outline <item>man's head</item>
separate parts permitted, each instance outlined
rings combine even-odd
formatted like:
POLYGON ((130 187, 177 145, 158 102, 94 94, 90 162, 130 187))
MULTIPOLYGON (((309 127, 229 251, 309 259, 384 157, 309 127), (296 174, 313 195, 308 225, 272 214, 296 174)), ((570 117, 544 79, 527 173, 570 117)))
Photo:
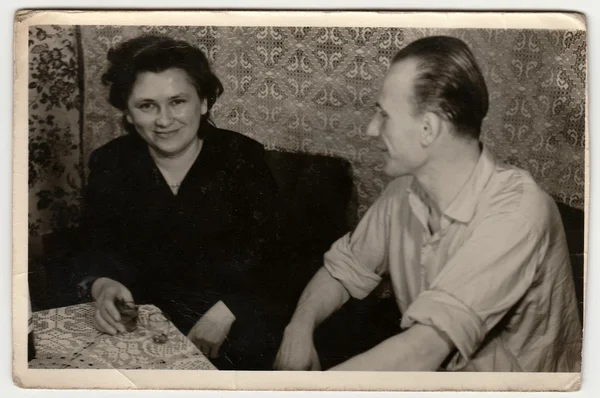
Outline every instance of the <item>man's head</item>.
POLYGON ((417 40, 400 51, 394 58, 391 66, 384 80, 377 104, 377 111, 368 128, 368 135, 379 136, 382 142, 381 148, 386 160, 385 173, 394 177, 413 173, 425 164, 433 147, 449 138, 466 142, 478 142, 482 121, 488 111, 488 94, 485 82, 473 55, 465 43, 456 38, 437 36, 417 40))

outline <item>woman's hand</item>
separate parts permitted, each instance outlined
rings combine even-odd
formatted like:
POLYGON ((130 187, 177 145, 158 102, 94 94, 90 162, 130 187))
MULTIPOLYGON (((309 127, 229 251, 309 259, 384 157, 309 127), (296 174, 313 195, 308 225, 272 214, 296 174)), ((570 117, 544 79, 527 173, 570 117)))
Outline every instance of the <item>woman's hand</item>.
POLYGON ((115 336, 118 332, 125 333, 126 329, 122 323, 120 314, 115 305, 115 300, 134 301, 131 292, 121 283, 108 278, 99 278, 93 283, 91 291, 93 299, 95 300, 96 310, 93 320, 94 327, 102 332, 115 336))
POLYGON ((320 361, 313 340, 313 329, 304 325, 290 323, 286 328, 284 333, 282 342, 278 352, 273 366, 275 370, 292 370, 296 371, 307 370, 321 370, 320 361))
POLYGON ((235 319, 235 317, 223 302, 219 301, 204 314, 191 330, 187 336, 198 348, 202 352, 211 358, 217 358, 219 355, 219 351, 228 334, 235 319))

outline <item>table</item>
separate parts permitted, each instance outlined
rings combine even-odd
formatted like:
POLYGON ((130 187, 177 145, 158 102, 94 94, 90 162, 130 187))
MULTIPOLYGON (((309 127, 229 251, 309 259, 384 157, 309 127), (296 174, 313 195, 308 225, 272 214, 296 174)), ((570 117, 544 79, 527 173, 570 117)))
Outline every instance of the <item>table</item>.
POLYGON ((160 311, 157 307, 150 305, 140 305, 139 320, 137 331, 111 336, 97 331, 91 322, 96 309, 91 302, 77 305, 35 312, 33 318, 35 336, 36 358, 29 363, 29 368, 44 369, 165 369, 190 370, 217 370, 212 364, 174 325, 170 325, 169 340, 164 344, 157 344, 152 341, 151 333, 143 324, 149 313, 160 311))

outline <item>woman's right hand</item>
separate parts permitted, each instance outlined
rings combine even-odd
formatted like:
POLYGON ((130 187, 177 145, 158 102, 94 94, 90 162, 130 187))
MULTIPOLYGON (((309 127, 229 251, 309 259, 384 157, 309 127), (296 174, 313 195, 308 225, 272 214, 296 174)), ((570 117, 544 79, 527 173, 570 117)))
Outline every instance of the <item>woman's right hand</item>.
POLYGON ((290 370, 294 371, 309 370, 321 370, 319 358, 313 340, 313 332, 312 328, 307 327, 295 324, 289 324, 285 330, 282 342, 278 352, 273 366, 275 370, 290 370))
POLYGON ((132 294, 124 285, 117 281, 107 278, 99 278, 93 283, 91 291, 93 299, 95 300, 96 310, 93 320, 94 327, 100 331, 115 336, 118 332, 125 333, 126 329, 121 322, 121 316, 115 305, 115 300, 133 301, 132 294))

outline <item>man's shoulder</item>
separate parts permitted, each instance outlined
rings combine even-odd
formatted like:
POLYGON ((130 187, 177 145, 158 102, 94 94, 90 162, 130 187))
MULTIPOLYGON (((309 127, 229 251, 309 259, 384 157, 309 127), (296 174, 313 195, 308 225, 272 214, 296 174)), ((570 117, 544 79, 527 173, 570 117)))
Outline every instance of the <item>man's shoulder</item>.
POLYGON ((487 185, 482 209, 492 213, 505 214, 524 221, 533 227, 545 229, 550 221, 560 216, 553 198, 537 183, 529 172, 518 167, 502 163, 498 163, 494 172, 487 185))

